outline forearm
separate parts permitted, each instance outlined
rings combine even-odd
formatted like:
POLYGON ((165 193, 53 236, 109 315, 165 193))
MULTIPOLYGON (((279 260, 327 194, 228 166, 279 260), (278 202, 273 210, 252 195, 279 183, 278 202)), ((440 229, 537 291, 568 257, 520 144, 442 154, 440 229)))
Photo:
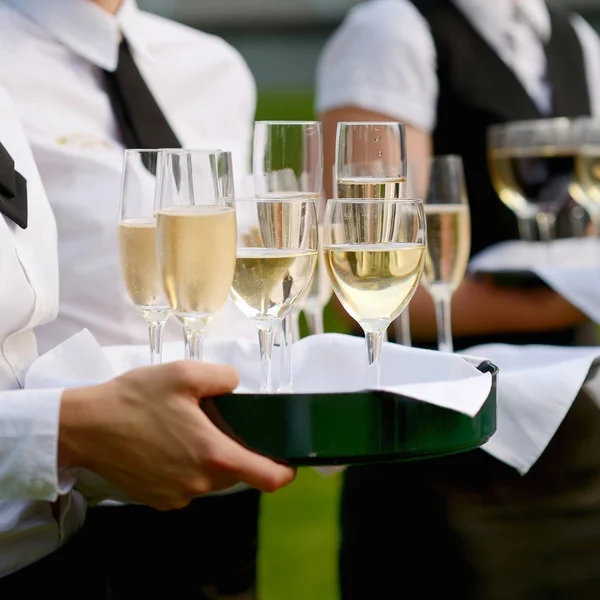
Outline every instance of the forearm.
MULTIPOLYGON (((497 287, 487 281, 475 281, 467 278, 455 293, 452 300, 452 328, 454 337, 514 333, 556 331, 579 326, 587 321, 586 317, 553 291, 545 288, 535 289, 521 289, 497 287)), ((423 341, 435 340, 436 335, 436 324, 433 300, 421 286, 410 304, 411 327, 413 339, 423 341)))

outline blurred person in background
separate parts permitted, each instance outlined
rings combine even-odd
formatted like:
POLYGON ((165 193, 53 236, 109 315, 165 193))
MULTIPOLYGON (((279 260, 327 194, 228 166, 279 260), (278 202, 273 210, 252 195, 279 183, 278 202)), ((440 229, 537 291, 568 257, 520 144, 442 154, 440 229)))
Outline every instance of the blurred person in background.
MULTIPOLYGON (((400 121, 406 123, 408 163, 438 154, 457 154, 463 157, 471 212, 472 255, 500 241, 519 238, 516 218, 496 195, 488 174, 486 137, 490 124, 553 117, 600 116, 600 41, 593 28, 578 15, 555 11, 539 0, 369 0, 354 8, 326 46, 318 70, 317 107, 324 125, 326 190, 330 194, 338 121, 400 121)), ((463 598, 529 600, 536 598, 587 599, 600 596, 600 412, 590 397, 580 395, 547 450, 525 477, 480 450, 453 457, 417 463, 348 469, 345 477, 342 511, 341 583, 344 600, 400 597, 433 597, 451 592, 463 598)), ((452 323, 457 350, 481 343, 573 344, 575 329, 586 322, 585 316, 551 290, 498 287, 491 280, 466 278, 452 298, 452 323)), ((433 302, 422 288, 410 303, 413 342, 427 346, 435 339, 436 326, 433 302)))
MULTIPOLYGON (((212 148, 232 151, 238 187, 247 175, 255 107, 255 81, 239 54, 223 40, 139 10, 134 0, 0 0, 0 83, 6 87, 19 112, 57 222, 60 283, 58 319, 41 327, 37 334, 40 351, 46 351, 85 327, 104 345, 148 344, 148 330, 127 296, 118 262, 117 221, 124 148, 212 148)), ((163 513, 135 505, 102 506, 89 510, 87 531, 95 538, 99 560, 106 561, 115 597, 151 597, 175 579, 188 589, 190 598, 203 597, 200 588, 212 590, 210 594, 250 598, 254 595, 259 493, 242 486, 231 493, 198 500, 185 510, 163 513)), ((212 325, 207 335, 256 339, 255 329, 230 300, 212 325)), ((165 341, 182 342, 181 327, 172 318, 165 329, 165 341)))

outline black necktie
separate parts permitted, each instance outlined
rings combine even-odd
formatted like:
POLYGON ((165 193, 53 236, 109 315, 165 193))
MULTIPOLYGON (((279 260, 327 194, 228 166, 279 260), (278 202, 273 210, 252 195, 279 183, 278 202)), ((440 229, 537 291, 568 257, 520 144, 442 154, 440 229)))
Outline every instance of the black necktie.
POLYGON ((23 229, 27 228, 28 217, 27 184, 25 178, 15 170, 14 161, 4 146, 0 142, 0 212, 13 221, 23 229))
POLYGON ((174 133, 145 82, 133 59, 129 46, 125 40, 120 44, 118 65, 115 72, 104 71, 107 90, 115 117, 119 125, 126 149, 139 149, 181 148, 181 144, 174 133))

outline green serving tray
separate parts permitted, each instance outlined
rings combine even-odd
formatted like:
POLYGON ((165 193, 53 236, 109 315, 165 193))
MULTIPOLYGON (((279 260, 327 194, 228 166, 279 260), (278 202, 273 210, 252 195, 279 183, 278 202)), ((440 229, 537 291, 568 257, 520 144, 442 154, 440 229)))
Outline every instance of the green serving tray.
POLYGON ((275 460, 297 466, 311 466, 361 464, 380 462, 417 460, 454 454, 477 448, 484 444, 496 432, 496 419, 497 367, 487 361, 476 366, 480 371, 492 373, 492 387, 488 398, 479 413, 473 418, 457 412, 422 402, 409 397, 386 392, 368 391, 354 393, 294 394, 230 394, 203 401, 203 408, 213 422, 224 432, 245 446, 275 460))

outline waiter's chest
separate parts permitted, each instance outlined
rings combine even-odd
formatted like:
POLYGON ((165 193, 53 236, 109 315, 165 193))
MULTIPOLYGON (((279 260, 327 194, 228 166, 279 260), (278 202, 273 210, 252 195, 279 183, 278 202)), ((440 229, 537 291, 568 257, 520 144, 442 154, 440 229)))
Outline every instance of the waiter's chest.
MULTIPOLYGON (((57 219, 60 245, 68 243, 81 259, 93 259, 94 252, 89 243, 90 238, 101 244, 112 243, 118 206, 123 150, 119 131, 104 84, 102 71, 66 48, 52 44, 41 44, 37 50, 19 55, 5 83, 19 111, 49 198, 57 219), (85 229, 86 236, 79 235, 85 229)), ((238 76, 218 63, 196 63, 174 51, 171 56, 155 60, 145 57, 138 61, 143 75, 164 113, 186 147, 222 148, 234 151, 234 161, 241 166, 247 162, 249 120, 254 100, 245 81, 238 81, 239 95, 232 86, 238 76)))

